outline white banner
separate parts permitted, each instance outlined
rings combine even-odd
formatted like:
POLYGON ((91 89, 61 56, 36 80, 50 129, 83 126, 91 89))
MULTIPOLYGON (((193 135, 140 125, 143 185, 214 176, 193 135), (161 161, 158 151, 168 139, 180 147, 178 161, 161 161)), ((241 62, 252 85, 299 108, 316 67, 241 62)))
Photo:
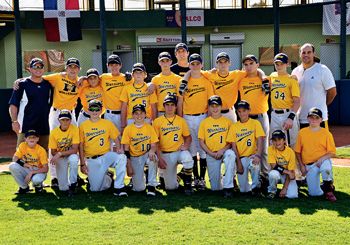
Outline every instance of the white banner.
MULTIPOLYGON (((323 6, 323 35, 340 35, 341 9, 341 8, 340 4, 329 4, 323 6)), ((347 35, 349 35, 350 33, 350 13, 349 9, 350 7, 350 3, 347 3, 347 12, 346 17, 347 35)), ((327 2, 332 0, 324 0, 324 2, 327 2)))

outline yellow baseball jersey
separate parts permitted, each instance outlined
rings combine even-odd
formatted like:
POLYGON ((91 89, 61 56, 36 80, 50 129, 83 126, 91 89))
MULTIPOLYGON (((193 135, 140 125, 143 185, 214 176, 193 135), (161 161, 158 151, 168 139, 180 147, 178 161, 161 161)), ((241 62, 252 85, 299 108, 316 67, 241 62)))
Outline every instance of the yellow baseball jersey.
POLYGON ((167 119, 164 115, 154 119, 153 126, 157 135, 159 139, 159 150, 164 151, 171 152, 178 151, 181 146, 184 142, 183 136, 189 136, 190 132, 188 126, 186 122, 183 118, 176 115, 174 119, 167 119))
POLYGON ((257 152, 257 139, 260 137, 264 137, 265 135, 264 131, 259 121, 254 119, 248 119, 248 121, 244 123, 239 122, 235 123, 230 127, 229 132, 227 138, 227 142, 235 142, 237 146, 238 154, 239 152, 240 157, 249 157, 257 152))
POLYGON ((298 135, 296 144, 294 149, 296 153, 301 153, 302 160, 304 164, 307 164, 315 162, 324 155, 328 153, 336 154, 336 149, 333 137, 331 133, 327 129, 323 128, 315 132, 310 129, 310 127, 307 127, 300 130, 298 135))
POLYGON ((236 71, 232 71, 225 77, 220 76, 217 72, 213 73, 206 71, 202 73, 208 80, 212 83, 214 91, 215 94, 220 96, 222 100, 222 109, 224 110, 232 108, 236 102, 238 98, 238 85, 240 80, 242 79, 246 76, 246 72, 245 71, 235 70, 236 71))
POLYGON ((204 142, 209 149, 209 150, 214 152, 218 151, 223 148, 227 145, 227 141, 226 141, 229 129, 232 124, 230 120, 225 117, 221 116, 220 118, 216 119, 212 118, 214 117, 209 117, 203 120, 200 124, 198 132, 198 138, 204 141, 204 142))
POLYGON ((30 148, 26 142, 22 142, 17 149, 15 153, 15 156, 22 160, 26 163, 32 166, 34 166, 40 168, 44 165, 48 163, 48 157, 46 152, 45 149, 38 144, 36 144, 34 148, 30 148))
POLYGON ((57 127, 50 132, 49 141, 49 147, 50 149, 54 149, 60 152, 66 151, 71 149, 73 144, 79 144, 80 142, 79 130, 76 126, 71 124, 67 130, 66 131, 62 131, 59 126, 57 127))
POLYGON ((102 155, 110 151, 110 139, 115 140, 119 136, 119 132, 112 122, 104 119, 100 119, 96 122, 92 122, 91 120, 87 120, 82 123, 79 128, 80 134, 80 142, 83 143, 85 156, 90 157, 97 155, 102 155))
POLYGON ((268 151, 268 163, 271 165, 276 165, 276 164, 288 170, 295 170, 296 168, 296 157, 294 151, 289 147, 287 145, 283 151, 281 151, 277 149, 273 146, 269 146, 268 151))
POLYGON ((244 77, 239 83, 239 90, 241 98, 241 100, 243 100, 247 101, 250 105, 251 110, 251 114, 260 114, 264 113, 268 111, 268 95, 264 95, 266 94, 262 91, 262 80, 258 77, 244 77))
POLYGON ((134 123, 129 125, 124 129, 122 138, 121 143, 129 146, 130 155, 135 157, 143 155, 150 150, 151 146, 151 144, 158 142, 158 138, 156 133, 153 127, 149 124, 145 123, 142 127, 136 127, 134 123))
POLYGON ((56 74, 52 74, 44 76, 43 77, 44 79, 49 81, 50 83, 54 88, 53 103, 53 107, 60 110, 64 109, 73 110, 77 104, 77 100, 79 96, 79 89, 76 85, 76 82, 78 78, 74 80, 70 80, 67 75, 63 76, 59 73, 54 73, 56 74))
POLYGON ((121 109, 121 105, 120 96, 123 89, 125 85, 132 83, 132 81, 126 81, 125 76, 122 72, 119 76, 114 76, 110 73, 105 73, 100 76, 101 82, 101 86, 103 90, 104 94, 104 107, 107 109, 116 111, 120 111, 121 109))
POLYGON ((167 94, 173 94, 177 95, 179 89, 181 77, 173 73, 172 74, 167 76, 160 73, 152 79, 152 84, 154 84, 156 89, 156 92, 158 103, 157 107, 158 111, 164 111, 163 101, 167 94))
POLYGON ((212 84, 203 76, 199 77, 201 78, 191 78, 189 79, 187 89, 183 97, 183 114, 191 114, 206 113, 208 109, 208 105, 207 101, 214 93, 212 84))
POLYGON ((293 97, 300 97, 300 90, 299 86, 298 81, 292 78, 288 75, 279 76, 277 72, 273 72, 270 76, 271 84, 271 100, 272 108, 275 109, 291 109, 293 105, 293 97))
POLYGON ((88 104, 90 100, 92 100, 96 99, 102 102, 103 106, 104 104, 104 95, 102 87, 99 86, 95 87, 89 87, 91 86, 82 88, 79 94, 79 97, 81 101, 82 107, 83 105, 83 109, 86 113, 88 110, 88 104))
POLYGON ((147 94, 147 92, 148 88, 146 83, 145 82, 141 85, 132 83, 132 84, 127 85, 124 87, 120 97, 120 100, 127 103, 128 109, 127 118, 130 119, 132 118, 132 108, 137 104, 143 104, 146 108, 146 116, 151 119, 151 104, 156 103, 157 103, 157 97, 154 92, 150 95, 147 94))

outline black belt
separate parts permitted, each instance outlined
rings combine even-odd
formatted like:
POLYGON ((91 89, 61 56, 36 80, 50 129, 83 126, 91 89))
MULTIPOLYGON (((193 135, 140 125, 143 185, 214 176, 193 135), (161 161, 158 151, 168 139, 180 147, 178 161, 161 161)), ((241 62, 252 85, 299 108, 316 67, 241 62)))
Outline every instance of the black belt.
POLYGON ((121 111, 120 111, 106 110, 107 113, 116 114, 121 114, 121 111))
POLYGON ((314 162, 310 162, 312 163, 308 163, 304 164, 309 166, 314 164, 314 162))
POLYGON ((103 156, 101 155, 94 155, 96 156, 88 157, 86 158, 88 159, 98 159, 96 158, 103 156))
POLYGON ((227 113, 231 110, 227 109, 225 110, 221 110, 221 113, 227 113))
POLYGON ((196 114, 186 114, 184 115, 193 116, 198 116, 206 114, 204 113, 198 113, 196 114))
POLYGON ((90 118, 90 115, 84 111, 82 111, 83 115, 88 118, 90 118))
POLYGON ((263 117, 263 114, 257 114, 253 115, 249 115, 250 118, 254 119, 258 119, 259 117, 263 117))
POLYGON ((275 109, 277 110, 272 110, 277 114, 283 114, 290 111, 289 109, 275 109))
POLYGON ((163 154, 167 154, 175 152, 176 151, 162 151, 163 154))

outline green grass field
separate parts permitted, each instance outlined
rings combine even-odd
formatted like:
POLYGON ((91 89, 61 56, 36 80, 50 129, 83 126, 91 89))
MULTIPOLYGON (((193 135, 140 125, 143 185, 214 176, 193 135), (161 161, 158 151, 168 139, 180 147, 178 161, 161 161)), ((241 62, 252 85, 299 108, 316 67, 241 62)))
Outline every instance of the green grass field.
POLYGON ((262 198, 254 198, 247 196, 237 196, 230 199, 225 199, 218 193, 213 193, 209 191, 197 192, 188 197, 179 192, 161 193, 156 198, 147 198, 144 193, 130 193, 129 198, 118 198, 109 193, 91 193, 83 191, 73 198, 55 194, 51 189, 47 187, 48 193, 39 196, 33 193, 17 196, 13 194, 17 187, 12 177, 7 173, 0 174, 0 244, 7 244, 259 244, 299 244, 303 243, 312 244, 349 244, 350 216, 350 183, 347 178, 350 174, 350 168, 335 168, 334 172, 336 189, 337 203, 331 203, 321 198, 310 198, 306 196, 306 189, 302 189, 302 196, 296 200, 269 200, 262 198))
POLYGON ((350 147, 344 147, 340 148, 337 148, 337 149, 336 153, 337 157, 342 158, 350 158, 350 147))

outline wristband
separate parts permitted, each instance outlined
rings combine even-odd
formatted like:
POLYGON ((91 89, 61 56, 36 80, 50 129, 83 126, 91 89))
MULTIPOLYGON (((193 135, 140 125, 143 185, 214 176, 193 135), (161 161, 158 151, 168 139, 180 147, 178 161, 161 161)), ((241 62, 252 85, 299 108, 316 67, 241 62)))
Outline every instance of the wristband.
POLYGON ((17 163, 21 166, 23 167, 25 163, 23 160, 19 159, 15 162, 17 163))
POLYGON ((285 169, 286 168, 279 166, 277 163, 274 168, 274 170, 276 170, 281 174, 283 174, 283 172, 285 169))
POLYGON ((129 151, 125 151, 124 154, 126 155, 127 159, 130 159, 130 152, 129 151))
POLYGON ((294 120, 295 116, 296 116, 295 113, 291 112, 290 113, 288 117, 289 119, 294 120))
POLYGON ((13 123, 18 123, 18 121, 16 120, 14 121, 11 122, 13 123))

